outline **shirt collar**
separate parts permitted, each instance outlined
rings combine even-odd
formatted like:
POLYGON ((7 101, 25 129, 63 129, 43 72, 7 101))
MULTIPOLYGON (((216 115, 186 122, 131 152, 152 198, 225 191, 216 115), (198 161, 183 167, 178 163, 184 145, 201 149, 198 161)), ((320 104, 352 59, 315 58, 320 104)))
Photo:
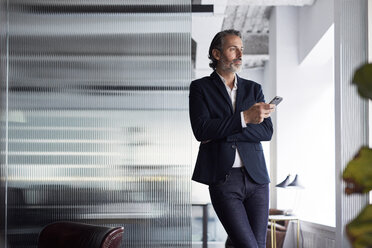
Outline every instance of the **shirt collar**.
MULTIPOLYGON (((236 90, 237 88, 237 83, 238 85, 237 80, 237 74, 235 73, 234 81, 234 85, 232 90, 236 90)), ((227 88, 229 88, 226 83, 226 80, 216 71, 217 74, 220 78, 227 88)))

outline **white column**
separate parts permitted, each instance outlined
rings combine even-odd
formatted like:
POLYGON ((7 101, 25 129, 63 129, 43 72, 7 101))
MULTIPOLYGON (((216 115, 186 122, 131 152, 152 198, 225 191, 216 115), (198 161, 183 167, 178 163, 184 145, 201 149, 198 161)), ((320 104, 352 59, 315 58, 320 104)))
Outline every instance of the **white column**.
POLYGON ((341 174, 347 164, 353 157, 362 145, 368 145, 368 110, 367 101, 358 96, 356 86, 351 84, 352 77, 356 68, 367 61, 367 0, 334 0, 335 12, 334 11, 335 20, 335 98, 336 148, 336 247, 344 248, 351 247, 347 239, 345 229, 345 225, 359 213, 361 208, 367 204, 368 200, 367 195, 362 195, 348 196, 344 194, 345 185, 341 178, 341 174))

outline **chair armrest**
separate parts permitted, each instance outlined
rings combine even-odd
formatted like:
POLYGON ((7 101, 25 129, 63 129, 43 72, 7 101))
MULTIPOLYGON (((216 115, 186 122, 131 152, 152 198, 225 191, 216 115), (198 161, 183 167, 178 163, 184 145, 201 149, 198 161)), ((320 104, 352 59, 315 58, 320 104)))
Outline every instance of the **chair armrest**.
POLYGON ((124 230, 124 227, 114 227, 116 228, 85 224, 81 223, 60 221, 62 222, 56 222, 49 224, 43 228, 38 237, 38 248, 63 248, 67 247, 72 248, 118 248, 121 242, 124 230))

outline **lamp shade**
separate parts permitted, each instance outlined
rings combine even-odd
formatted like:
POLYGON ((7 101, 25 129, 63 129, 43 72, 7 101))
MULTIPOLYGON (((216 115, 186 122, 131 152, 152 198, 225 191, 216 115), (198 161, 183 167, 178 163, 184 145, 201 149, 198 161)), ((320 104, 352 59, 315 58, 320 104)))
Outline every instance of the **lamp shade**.
POLYGON ((297 173, 294 179, 291 183, 286 186, 288 187, 293 187, 304 188, 300 182, 299 181, 297 173))
POLYGON ((280 183, 275 186, 277 187, 285 188, 291 183, 289 182, 290 176, 290 175, 289 175, 284 179, 285 180, 280 183))

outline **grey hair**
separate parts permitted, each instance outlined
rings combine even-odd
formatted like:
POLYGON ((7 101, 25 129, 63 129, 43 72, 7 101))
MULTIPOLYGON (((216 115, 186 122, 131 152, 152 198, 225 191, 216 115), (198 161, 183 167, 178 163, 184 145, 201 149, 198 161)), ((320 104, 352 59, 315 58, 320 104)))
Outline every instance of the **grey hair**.
POLYGON ((233 29, 227 29, 229 30, 225 30, 221 31, 215 35, 210 45, 209 50, 209 54, 208 58, 212 61, 209 64, 210 67, 215 70, 217 66, 218 62, 219 61, 214 58, 212 53, 213 49, 217 49, 217 50, 221 51, 223 46, 225 36, 230 35, 234 35, 239 37, 240 39, 241 37, 241 32, 233 29))

